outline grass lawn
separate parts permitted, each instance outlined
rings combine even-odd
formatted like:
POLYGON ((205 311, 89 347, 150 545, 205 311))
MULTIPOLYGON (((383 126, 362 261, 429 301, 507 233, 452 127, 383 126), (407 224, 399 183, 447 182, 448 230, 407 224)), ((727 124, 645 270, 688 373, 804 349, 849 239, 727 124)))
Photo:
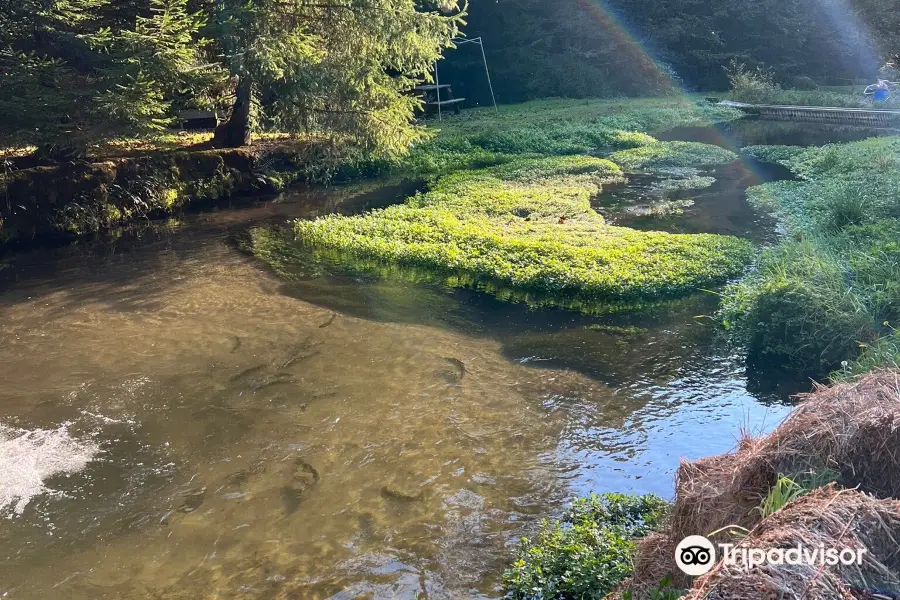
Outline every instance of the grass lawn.
POLYGON ((900 365, 900 339, 895 335, 900 316, 900 196, 900 137, 888 137, 816 148, 758 147, 749 149, 754 155, 789 166, 800 180, 771 183, 749 190, 749 200, 779 215, 789 234, 780 245, 764 252, 753 275, 727 289, 723 314, 726 322, 747 347, 751 358, 777 362, 818 376, 836 368, 835 377, 848 377, 879 366, 900 365))
POLYGON ((783 89, 773 89, 748 95, 733 91, 728 95, 729 99, 737 101, 758 104, 860 108, 874 108, 893 109, 900 108, 900 92, 895 92, 894 97, 885 102, 874 104, 871 98, 864 95, 865 85, 860 86, 842 86, 822 87, 811 90, 783 89))
POLYGON ((543 100, 514 105, 473 109, 445 117, 443 122, 429 120, 426 124, 433 138, 413 148, 408 156, 398 161, 367 161, 346 164, 337 176, 347 178, 401 172, 420 177, 439 175, 461 169, 485 167, 523 156, 569 155, 576 154, 607 155, 617 151, 649 145, 656 142, 650 134, 681 125, 695 125, 735 119, 743 115, 738 111, 705 103, 700 97, 674 97, 633 99, 543 100))

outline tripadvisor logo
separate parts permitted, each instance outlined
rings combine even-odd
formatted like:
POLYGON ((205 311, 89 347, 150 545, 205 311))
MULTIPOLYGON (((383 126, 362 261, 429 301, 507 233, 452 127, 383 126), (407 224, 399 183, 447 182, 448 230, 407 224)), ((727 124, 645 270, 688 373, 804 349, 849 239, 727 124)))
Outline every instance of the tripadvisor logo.
POLYGON ((675 553, 675 560, 678 567, 687 575, 696 576, 702 575, 708 572, 716 562, 716 549, 712 542, 702 536, 693 535, 685 538, 677 545, 675 553))
MULTIPOLYGON (((718 546, 723 564, 749 569, 765 564, 778 565, 806 565, 811 566, 862 565, 867 548, 830 548, 823 545, 810 547, 799 544, 795 547, 766 549, 738 546, 732 543, 720 543, 718 546)), ((675 560, 678 567, 687 575, 698 576, 709 572, 716 563, 717 547, 705 537, 695 535, 684 538, 676 547, 675 560)))

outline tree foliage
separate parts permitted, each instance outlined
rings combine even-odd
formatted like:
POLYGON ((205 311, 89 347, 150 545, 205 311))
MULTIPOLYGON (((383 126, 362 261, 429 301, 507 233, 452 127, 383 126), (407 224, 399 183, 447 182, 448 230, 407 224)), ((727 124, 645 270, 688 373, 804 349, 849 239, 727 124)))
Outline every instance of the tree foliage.
POLYGON ((185 108, 218 108, 231 115, 216 141, 228 146, 249 143, 251 131, 265 124, 289 131, 327 132, 336 142, 386 154, 401 151, 420 134, 410 123, 417 101, 407 93, 415 84, 428 80, 431 67, 457 33, 463 15, 455 0, 442 0, 436 4, 419 0, 138 0, 130 3, 113 0, 24 0, 0 5, 0 84, 5 92, 0 100, 0 136, 21 143, 57 143, 65 145, 119 133, 142 133, 164 128, 185 108))
MULTIPOLYGON (((900 12, 891 0, 718 0, 714 2, 693 0, 472 0, 466 33, 470 37, 483 36, 495 90, 503 103, 548 96, 585 97, 663 93, 679 88, 708 90, 728 88, 726 66, 734 60, 751 68, 772 69, 777 81, 786 87, 811 84, 845 85, 858 78, 873 78, 890 55, 900 53, 900 12)), ((453 84, 456 94, 484 103, 490 101, 479 52, 463 47, 441 64, 442 80, 453 84)))
POLYGON ((93 138, 124 130, 139 133, 163 128, 186 95, 196 101, 202 99, 215 75, 215 66, 204 66, 202 53, 206 42, 198 35, 203 22, 202 16, 188 11, 187 0, 148 0, 139 6, 107 0, 24 0, 18 3, 4 3, 0 11, 0 69, 4 93, 0 99, 0 135, 21 142, 64 142, 93 138))
MULTIPOLYGON (((263 120, 282 130, 324 131, 352 140, 355 145, 370 151, 398 152, 409 145, 419 133, 408 125, 417 101, 406 92, 420 82, 429 79, 431 67, 458 32, 462 16, 443 14, 413 0, 216 0, 212 24, 230 72, 236 83, 236 102, 248 108, 234 125, 240 138, 256 121, 263 120), (260 108, 258 116, 252 107, 260 108)), ((440 8, 456 12, 457 0, 442 0, 440 8)), ((227 146, 235 140, 222 136, 227 146)))

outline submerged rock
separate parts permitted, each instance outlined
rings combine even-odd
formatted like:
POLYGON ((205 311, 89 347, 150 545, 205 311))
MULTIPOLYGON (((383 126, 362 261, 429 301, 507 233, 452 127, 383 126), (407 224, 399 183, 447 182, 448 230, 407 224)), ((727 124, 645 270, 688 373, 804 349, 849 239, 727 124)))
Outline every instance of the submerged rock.
POLYGON ((467 372, 465 365, 462 361, 454 358, 441 357, 450 364, 451 368, 449 369, 441 369, 434 372, 435 376, 440 378, 452 385, 459 385, 462 381, 467 372))
POLYGON ((425 488, 428 482, 420 475, 410 472, 395 475, 391 481, 382 486, 380 492, 382 497, 391 500, 403 502, 413 502, 425 500, 425 488))

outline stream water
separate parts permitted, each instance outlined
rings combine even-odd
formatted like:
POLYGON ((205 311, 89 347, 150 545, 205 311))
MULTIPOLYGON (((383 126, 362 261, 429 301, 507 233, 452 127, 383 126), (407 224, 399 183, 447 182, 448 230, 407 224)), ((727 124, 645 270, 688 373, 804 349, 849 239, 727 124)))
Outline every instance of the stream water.
MULTIPOLYGON (((332 274, 286 284, 238 249, 235 239, 251 225, 338 211, 357 211, 404 198, 412 188, 398 187, 357 194, 351 189, 292 193, 280 200, 146 224, 86 244, 21 253, 5 259, 0 276, 0 598, 113 598, 495 598, 516 540, 575 494, 616 490, 672 496, 672 474, 682 457, 695 458, 731 449, 741 428, 759 432, 772 428, 788 410, 782 399, 803 384, 783 388, 747 379, 741 359, 724 346, 709 315, 716 309, 716 297, 708 294, 602 317, 502 302, 484 293, 332 274)), ((748 179, 743 175, 721 189, 733 206, 707 222, 686 217, 678 227, 720 231, 723 223, 737 223, 741 233, 764 235, 760 221, 733 219, 748 179)), ((715 194, 695 206, 718 207, 715 194)))

